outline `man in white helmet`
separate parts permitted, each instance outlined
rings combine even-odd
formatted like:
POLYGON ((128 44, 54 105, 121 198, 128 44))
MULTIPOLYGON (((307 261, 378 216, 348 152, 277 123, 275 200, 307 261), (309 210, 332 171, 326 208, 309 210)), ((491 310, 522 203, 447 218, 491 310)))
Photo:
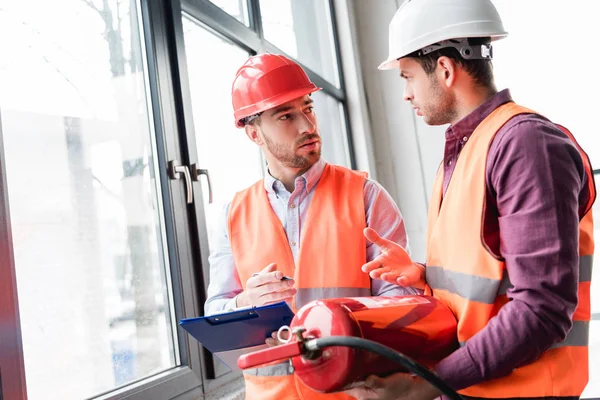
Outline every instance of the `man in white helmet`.
MULTIPOLYGON (((447 305, 457 316, 459 349, 435 366, 435 371, 452 388, 468 398, 515 398, 578 399, 588 382, 588 328, 590 317, 590 279, 594 244, 591 208, 595 198, 595 188, 589 159, 566 129, 531 111, 514 103, 508 90, 497 91, 493 79, 491 42, 507 35, 497 12, 490 0, 407 0, 399 9, 390 24, 389 57, 379 69, 398 69, 405 82, 404 96, 429 125, 448 124, 444 156, 432 194, 429 215, 426 265, 414 263, 400 246, 379 237, 374 230, 366 230, 367 238, 381 248, 382 255, 362 267, 370 276, 405 286, 421 287, 447 305)), ((433 399, 441 393, 423 379, 400 373, 386 378, 369 377, 364 386, 349 392, 360 399, 433 399)))

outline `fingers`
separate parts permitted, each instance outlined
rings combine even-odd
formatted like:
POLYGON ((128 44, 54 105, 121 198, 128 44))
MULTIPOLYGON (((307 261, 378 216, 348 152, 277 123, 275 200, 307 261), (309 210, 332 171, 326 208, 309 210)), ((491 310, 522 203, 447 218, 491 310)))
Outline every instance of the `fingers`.
POLYGON ((351 397, 356 399, 357 400, 368 400, 373 399, 371 390, 362 386, 361 387, 357 387, 343 392, 344 393, 351 397))
POLYGON ((373 260, 364 264, 361 268, 363 272, 368 273, 381 267, 384 263, 384 256, 380 255, 373 260))
POLYGON ((264 295, 259 297, 260 302, 264 305, 270 304, 287 300, 291 300, 296 293, 295 287, 290 289, 278 292, 270 293, 264 295))
POLYGON ((412 267, 407 269, 400 274, 396 279, 397 284, 404 286, 414 286, 418 284, 423 278, 424 270, 421 266, 414 264, 413 263, 412 267))
POLYGON ((287 281, 281 281, 280 280, 270 283, 266 283, 255 288, 255 292, 259 296, 263 296, 263 295, 275 292, 279 292, 293 287, 295 282, 293 280, 287 281))
MULTIPOLYGON (((269 347, 274 347, 285 343, 280 341, 279 340, 277 331, 273 331, 275 332, 272 332, 271 337, 266 339, 265 342, 269 347)), ((286 340, 289 335, 288 331, 283 330, 281 333, 282 340, 286 340)))
MULTIPOLYGON (((282 330, 281 334, 279 335, 283 338, 281 339, 287 340, 290 334, 289 330, 282 330)), ((275 339, 278 339, 278 331, 274 331, 271 336, 275 339)))
POLYGON ((270 263, 270 264, 266 266, 263 270, 260 271, 260 274, 264 273, 276 271, 277 267, 276 263, 270 263))
POLYGON ((374 270, 369 273, 369 276, 373 279, 383 279, 382 276, 382 275, 386 273, 389 273, 393 270, 389 267, 381 267, 381 268, 374 270))
POLYGON ((404 275, 405 274, 401 275, 395 280, 398 285, 406 287, 411 286, 415 286, 416 283, 419 282, 419 279, 413 278, 415 277, 404 275))
POLYGON ((382 238, 374 229, 370 228, 365 228, 363 232, 365 237, 371 242, 376 245, 379 246, 382 250, 384 249, 388 249, 391 245, 398 246, 397 244, 387 239, 382 238))
POLYGON ((397 283, 398 278, 401 274, 397 271, 391 271, 387 272, 381 273, 379 279, 389 282, 393 283, 397 283))
POLYGON ((365 382, 364 386, 368 388, 375 389, 380 389, 385 387, 385 384, 384 379, 374 375, 370 375, 365 381, 365 382))
POLYGON ((248 279, 246 287, 257 287, 268 283, 275 282, 279 282, 283 277, 283 272, 279 271, 273 269, 278 267, 273 263, 268 266, 259 273, 254 275, 248 279))

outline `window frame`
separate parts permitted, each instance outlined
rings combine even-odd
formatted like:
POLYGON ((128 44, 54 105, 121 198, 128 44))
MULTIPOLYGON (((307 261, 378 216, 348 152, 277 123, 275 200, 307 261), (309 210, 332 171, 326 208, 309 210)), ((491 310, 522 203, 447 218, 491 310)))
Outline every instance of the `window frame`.
MULTIPOLYGON (((202 277, 198 275, 195 267, 193 250, 196 246, 190 233, 195 229, 190 226, 190 219, 186 199, 185 187, 181 181, 169 179, 167 168, 168 160, 179 159, 185 164, 185 155, 182 151, 182 143, 178 134, 181 122, 176 96, 178 89, 177 70, 173 68, 174 43, 169 1, 164 0, 134 0, 140 25, 140 44, 145 54, 144 61, 149 114, 156 144, 158 169, 156 173, 160 178, 166 241, 165 246, 168 252, 175 314, 176 332, 179 349, 180 365, 96 396, 93 399, 109 400, 124 399, 136 400, 195 399, 203 395, 203 348, 176 323, 181 319, 199 316, 202 309, 202 277)), ((9 204, 0 110, 0 285, 0 395, 0 399, 27 399, 27 393, 16 280, 16 269, 12 244, 9 204)))

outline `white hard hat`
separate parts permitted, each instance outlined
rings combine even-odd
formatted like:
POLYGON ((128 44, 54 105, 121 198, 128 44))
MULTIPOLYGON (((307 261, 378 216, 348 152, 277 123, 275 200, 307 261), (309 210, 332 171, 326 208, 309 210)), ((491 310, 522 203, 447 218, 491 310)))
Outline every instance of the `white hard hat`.
POLYGON ((406 0, 397 11, 389 26, 389 58, 378 67, 382 70, 397 68, 399 59, 419 50, 424 50, 423 54, 444 47, 456 47, 464 58, 491 58, 491 46, 485 46, 479 49, 469 47, 466 40, 458 41, 449 39, 483 38, 490 37, 493 41, 507 36, 498 12, 490 0, 406 0))

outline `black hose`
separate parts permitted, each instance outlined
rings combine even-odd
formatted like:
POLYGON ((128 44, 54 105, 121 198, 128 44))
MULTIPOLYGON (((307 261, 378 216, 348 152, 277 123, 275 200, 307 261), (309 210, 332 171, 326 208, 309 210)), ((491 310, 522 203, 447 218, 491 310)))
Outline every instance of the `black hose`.
POLYGON ((329 347, 342 346, 365 350, 379 355, 389 359, 399 364, 427 381, 443 393, 444 395, 453 400, 463 400, 462 396, 452 389, 442 380, 435 373, 404 355, 386 346, 370 340, 356 337, 340 336, 332 336, 321 338, 308 340, 305 344, 306 349, 312 351, 323 349, 329 347))

